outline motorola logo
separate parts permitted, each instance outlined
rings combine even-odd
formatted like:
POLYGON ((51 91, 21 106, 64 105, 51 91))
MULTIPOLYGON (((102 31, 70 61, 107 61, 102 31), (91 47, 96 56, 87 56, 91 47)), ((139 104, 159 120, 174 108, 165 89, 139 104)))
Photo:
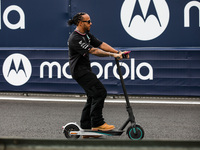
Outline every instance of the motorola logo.
POLYGON ((16 53, 7 57, 3 64, 2 71, 3 71, 3 75, 7 82, 12 85, 16 86, 20 86, 24 84, 30 79, 32 72, 32 67, 30 62, 27 58, 27 57, 21 54, 16 53))
POLYGON ((129 35, 138 40, 145 41, 151 40, 156 38, 162 34, 165 30, 168 24, 170 16, 169 11, 168 5, 165 0, 124 0, 124 2, 121 9, 121 21, 124 28, 129 35))

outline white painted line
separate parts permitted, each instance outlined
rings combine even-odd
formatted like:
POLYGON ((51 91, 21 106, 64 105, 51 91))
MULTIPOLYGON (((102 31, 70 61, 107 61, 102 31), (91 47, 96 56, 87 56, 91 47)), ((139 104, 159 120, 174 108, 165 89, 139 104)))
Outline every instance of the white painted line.
MULTIPOLYGON (((50 102, 86 102, 86 100, 81 98, 65 98, 67 99, 59 98, 42 98, 30 97, 26 96, 28 97, 0 97, 0 100, 4 100, 17 101, 33 101, 50 102)), ((175 101, 158 100, 130 100, 130 103, 141 104, 171 104, 176 105, 174 104, 183 105, 200 105, 200 101, 179 101, 173 100, 175 101)), ((109 100, 105 100, 106 103, 126 103, 125 100, 126 99, 113 99, 109 100)))
MULTIPOLYGON (((200 105, 200 102, 196 101, 170 101, 160 100, 162 101, 156 100, 144 100, 146 101, 142 100, 130 100, 130 103, 143 104, 178 104, 193 105, 200 105)), ((118 100, 106 100, 106 102, 111 103, 125 103, 125 99, 124 101, 118 100)))

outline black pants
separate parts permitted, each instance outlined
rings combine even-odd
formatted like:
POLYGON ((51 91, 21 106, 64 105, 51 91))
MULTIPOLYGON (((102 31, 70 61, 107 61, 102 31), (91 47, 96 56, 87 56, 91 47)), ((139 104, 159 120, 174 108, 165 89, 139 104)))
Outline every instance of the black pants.
POLYGON ((104 106, 104 101, 107 95, 107 92, 103 85, 97 78, 95 74, 91 72, 89 72, 77 80, 76 80, 80 86, 84 89, 87 95, 87 101, 84 108, 83 109, 81 119, 81 128, 86 129, 90 129, 93 127, 97 127, 104 124, 104 119, 102 114, 102 110, 104 106))

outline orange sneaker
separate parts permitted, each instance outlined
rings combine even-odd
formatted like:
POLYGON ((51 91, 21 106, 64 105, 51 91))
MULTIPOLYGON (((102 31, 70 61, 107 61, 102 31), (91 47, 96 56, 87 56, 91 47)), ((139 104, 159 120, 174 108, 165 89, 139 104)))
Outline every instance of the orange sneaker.
POLYGON ((97 130, 105 131, 109 131, 115 129, 115 126, 113 125, 109 125, 106 123, 104 123, 104 124, 98 127, 94 127, 93 126, 92 131, 99 131, 97 130))

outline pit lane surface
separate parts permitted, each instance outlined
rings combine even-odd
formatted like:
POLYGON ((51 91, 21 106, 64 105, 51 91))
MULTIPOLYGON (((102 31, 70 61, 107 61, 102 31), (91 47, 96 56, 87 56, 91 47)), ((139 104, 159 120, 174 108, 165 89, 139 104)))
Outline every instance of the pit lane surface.
MULTIPOLYGON (((62 126, 69 122, 75 122, 79 123, 80 116, 84 103, 82 102, 52 102, 30 101, 16 101, 0 100, 0 137, 32 138, 43 139, 65 139, 65 138, 62 132, 62 126)), ((200 140, 200 105, 188 105, 166 104, 131 104, 135 115, 137 124, 141 125, 145 131, 145 135, 144 139, 151 140, 200 140)), ((105 103, 104 108, 104 117, 106 122, 110 124, 114 124, 118 129, 128 117, 126 111, 125 104, 121 103, 105 103)), ((128 138, 125 132, 121 137, 107 137, 107 139, 128 139, 128 138)))

